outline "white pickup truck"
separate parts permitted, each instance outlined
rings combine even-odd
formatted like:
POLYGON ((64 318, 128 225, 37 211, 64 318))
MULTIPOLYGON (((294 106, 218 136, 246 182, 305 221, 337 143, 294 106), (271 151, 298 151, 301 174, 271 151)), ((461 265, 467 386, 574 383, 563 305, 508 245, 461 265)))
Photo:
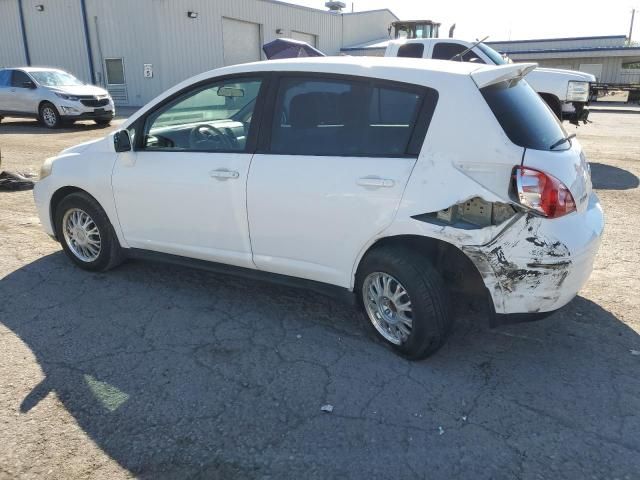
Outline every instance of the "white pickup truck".
MULTIPOLYGON (((526 80, 537 93, 542 97, 559 119, 566 120, 577 125, 581 121, 586 123, 589 112, 587 107, 589 98, 590 83, 597 81, 593 75, 576 71, 548 68, 537 68, 527 75, 526 80)), ((415 39, 399 39, 390 41, 385 52, 385 56, 433 59, 474 62, 482 64, 500 65, 512 62, 482 42, 470 42, 458 39, 422 38, 415 39)))

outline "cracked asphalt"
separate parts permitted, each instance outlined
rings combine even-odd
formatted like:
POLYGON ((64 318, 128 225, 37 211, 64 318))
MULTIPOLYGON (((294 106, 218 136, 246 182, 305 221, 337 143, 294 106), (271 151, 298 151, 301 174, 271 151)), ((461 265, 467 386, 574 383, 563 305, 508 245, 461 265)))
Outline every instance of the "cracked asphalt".
MULTIPOLYGON (((40 228, 30 192, 0 192, 0 478, 55 479, 85 478, 320 479, 334 478, 631 479, 640 478, 640 282, 636 263, 640 252, 640 189, 640 114, 593 113, 593 123, 576 130, 592 165, 593 178, 607 217, 607 228, 591 280, 571 304, 542 321, 489 329, 485 312, 456 301, 457 323, 449 343, 430 360, 414 363, 403 360, 374 340, 363 320, 353 308, 316 293, 155 263, 130 262, 106 274, 91 274, 75 268, 40 228), (325 403, 335 406, 330 414, 320 410, 325 403)), ((43 160, 63 148, 106 133, 86 123, 58 132, 45 131, 33 122, 4 120, 0 126, 3 169, 37 171, 43 160)))

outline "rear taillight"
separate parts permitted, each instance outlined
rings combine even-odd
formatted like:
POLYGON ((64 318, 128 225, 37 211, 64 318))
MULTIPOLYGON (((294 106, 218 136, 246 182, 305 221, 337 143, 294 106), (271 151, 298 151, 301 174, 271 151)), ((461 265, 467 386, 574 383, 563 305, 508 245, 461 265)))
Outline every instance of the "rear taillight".
POLYGON ((551 175, 535 169, 519 166, 515 166, 513 172, 512 177, 514 194, 521 205, 549 218, 557 218, 576 210, 576 206, 572 195, 568 188, 561 182, 551 175))

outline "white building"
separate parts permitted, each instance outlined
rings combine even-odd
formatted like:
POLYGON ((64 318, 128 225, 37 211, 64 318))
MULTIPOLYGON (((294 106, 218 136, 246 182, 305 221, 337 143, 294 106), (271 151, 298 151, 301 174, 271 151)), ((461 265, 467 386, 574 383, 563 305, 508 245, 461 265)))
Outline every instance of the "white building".
POLYGON ((640 47, 627 46, 627 37, 623 35, 608 36, 583 37, 487 42, 493 48, 509 56, 513 61, 520 62, 535 61, 541 66, 583 71, 595 75, 598 82, 622 84, 640 83, 640 70, 625 68, 629 64, 640 63, 640 47))
POLYGON ((107 87, 118 104, 140 106, 169 87, 195 74, 218 67, 263 59, 262 45, 279 37, 291 37, 306 41, 328 54, 338 54, 343 47, 386 36, 388 25, 398 18, 387 9, 353 13, 342 13, 319 10, 272 0, 0 0, 0 66, 49 66, 65 69, 83 80, 107 87))

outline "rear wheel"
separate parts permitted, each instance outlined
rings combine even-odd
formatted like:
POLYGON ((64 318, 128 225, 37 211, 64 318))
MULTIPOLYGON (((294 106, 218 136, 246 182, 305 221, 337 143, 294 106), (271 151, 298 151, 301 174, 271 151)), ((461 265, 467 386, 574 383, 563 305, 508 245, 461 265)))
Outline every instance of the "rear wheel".
POLYGON ((356 285, 365 315, 379 337, 399 353, 409 359, 416 360, 424 358, 434 353, 444 344, 452 326, 445 287, 438 273, 428 260, 421 255, 407 248, 389 246, 379 248, 367 254, 359 269, 356 281, 356 285))
POLYGON ((78 266, 88 271, 105 271, 115 267, 122 262, 123 254, 114 230, 106 214, 97 201, 87 194, 82 192, 69 194, 60 202, 55 211, 55 224, 57 237, 68 257, 78 266))
POLYGON ((62 125, 62 120, 60 115, 56 107, 52 104, 48 102, 44 102, 40 107, 39 112, 39 118, 42 124, 48 128, 56 128, 62 125))

